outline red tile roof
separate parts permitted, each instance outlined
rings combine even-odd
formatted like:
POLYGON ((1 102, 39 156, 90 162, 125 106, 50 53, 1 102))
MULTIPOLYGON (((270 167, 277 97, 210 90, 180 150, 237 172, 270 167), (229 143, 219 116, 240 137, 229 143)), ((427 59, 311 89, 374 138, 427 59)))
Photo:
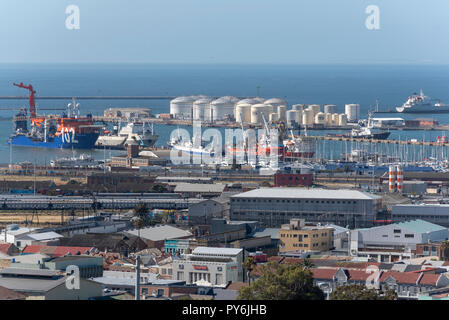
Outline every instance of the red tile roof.
POLYGON ((333 279, 338 270, 339 269, 333 268, 312 268, 310 269, 311 271, 314 279, 333 279))
POLYGON ((437 282, 441 275, 433 274, 423 274, 423 275, 419 283, 419 284, 424 285, 429 285, 436 286, 437 282))
POLYGON ((395 279, 397 283, 413 284, 417 284, 416 283, 420 275, 419 273, 405 273, 390 271, 388 272, 383 272, 380 279, 381 282, 385 282, 386 279, 390 276, 391 276, 395 279))
POLYGON ((0 244, 0 252, 6 254, 8 253, 8 249, 13 245, 9 243, 4 243, 6 244, 0 244))
POLYGON ((348 275, 348 279, 354 281, 366 281, 367 279, 372 273, 366 272, 366 270, 360 270, 348 269, 344 272, 348 275))
POLYGON ((27 245, 22 252, 28 254, 36 253, 47 254, 53 257, 61 257, 66 255, 70 253, 72 255, 77 255, 78 253, 83 254, 92 250, 92 247, 79 247, 61 246, 31 245, 27 245))
POLYGON ((244 282, 233 282, 225 289, 229 290, 233 290, 237 291, 244 287, 247 287, 248 285, 248 283, 244 282))

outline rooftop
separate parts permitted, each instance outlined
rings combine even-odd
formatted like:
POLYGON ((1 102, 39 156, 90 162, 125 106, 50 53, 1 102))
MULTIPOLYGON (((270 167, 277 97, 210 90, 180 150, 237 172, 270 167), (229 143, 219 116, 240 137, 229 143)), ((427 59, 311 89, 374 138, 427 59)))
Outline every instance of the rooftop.
POLYGON ((225 255, 234 256, 240 253, 243 249, 226 248, 214 247, 198 247, 194 249, 192 253, 194 254, 207 255, 225 255))
MULTIPOLYGON (((167 239, 172 239, 185 237, 192 236, 192 233, 188 231, 182 229, 167 225, 163 225, 159 226, 152 227, 140 229, 140 237, 146 239, 153 241, 159 241, 167 239)), ((139 232, 136 228, 136 230, 130 230, 125 232, 133 235, 138 236, 139 232)))
POLYGON ((224 190, 226 186, 225 184, 210 184, 188 183, 178 183, 176 186, 174 191, 175 193, 180 192, 205 192, 222 193, 224 190))
POLYGON ((439 225, 428 222, 423 220, 417 219, 418 220, 413 220, 404 222, 396 223, 394 225, 400 228, 406 229, 415 232, 422 233, 438 231, 442 230, 446 230, 448 229, 439 225))
POLYGON ((232 198, 283 198, 306 199, 343 199, 366 200, 375 200, 382 198, 379 196, 355 190, 343 189, 336 190, 320 189, 291 188, 260 188, 232 196, 232 198))

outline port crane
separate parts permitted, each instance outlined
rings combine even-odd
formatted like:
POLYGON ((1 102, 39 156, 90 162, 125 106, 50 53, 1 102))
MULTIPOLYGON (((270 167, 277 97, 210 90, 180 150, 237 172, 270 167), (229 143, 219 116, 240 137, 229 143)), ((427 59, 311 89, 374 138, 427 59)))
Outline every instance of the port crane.
POLYGON ((13 84, 14 86, 28 90, 30 94, 29 95, 29 99, 30 117, 32 125, 36 125, 40 128, 42 124, 45 120, 45 118, 39 118, 37 117, 35 101, 35 94, 36 92, 31 84, 29 85, 25 85, 21 82, 20 84, 14 83, 13 84))

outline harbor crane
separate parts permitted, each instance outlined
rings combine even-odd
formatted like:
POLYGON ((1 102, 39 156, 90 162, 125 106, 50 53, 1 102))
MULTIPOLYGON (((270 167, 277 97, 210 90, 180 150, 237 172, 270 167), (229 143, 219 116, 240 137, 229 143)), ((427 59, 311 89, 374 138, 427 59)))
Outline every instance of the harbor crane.
POLYGON ((14 86, 25 89, 29 90, 30 94, 29 96, 30 114, 32 118, 36 118, 36 112, 35 99, 35 95, 36 91, 34 90, 32 85, 28 85, 28 86, 25 85, 21 82, 20 84, 14 83, 13 84, 14 86))

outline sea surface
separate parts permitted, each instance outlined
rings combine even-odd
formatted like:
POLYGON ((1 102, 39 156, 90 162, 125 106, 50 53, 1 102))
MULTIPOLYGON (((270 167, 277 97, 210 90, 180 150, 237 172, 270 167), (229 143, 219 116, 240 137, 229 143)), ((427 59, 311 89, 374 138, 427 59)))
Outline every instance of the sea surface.
MULTIPOLYGON (((33 85, 39 96, 102 96, 166 96, 199 95, 220 96, 229 95, 242 97, 259 95, 265 98, 278 97, 286 99, 290 104, 337 104, 339 113, 344 113, 344 104, 357 103, 361 105, 361 117, 366 117, 369 110, 374 110, 378 98, 380 110, 388 110, 404 103, 408 96, 422 89, 427 96, 449 103, 449 66, 418 65, 242 65, 120 64, 0 64, 0 96, 27 95, 27 91, 13 86, 13 82, 21 82, 33 85)), ((28 161, 44 164, 55 158, 72 155, 72 150, 39 149, 20 147, 9 147, 7 140, 12 131, 12 117, 20 107, 28 107, 28 100, 0 100, 0 163, 9 163, 11 156, 14 163, 28 161)), ((147 107, 152 109, 154 114, 169 112, 169 100, 80 100, 82 114, 91 112, 95 115, 102 115, 105 109, 111 107, 147 107)), ((390 138, 434 140, 445 133, 436 131, 394 131, 390 138)), ((442 124, 449 124, 449 114, 425 114, 415 115, 379 114, 375 117, 391 117, 436 119, 442 124)), ((169 139, 170 133, 178 127, 156 125, 155 130, 160 137, 156 145, 165 146, 169 139)), ((37 100, 37 108, 65 108, 70 101, 58 100, 37 100)), ((90 154, 99 159, 106 158, 121 151, 85 150, 74 152, 90 154)), ((310 134, 326 134, 322 131, 310 132, 310 134)), ((55 113, 47 110, 39 113, 55 113)))

